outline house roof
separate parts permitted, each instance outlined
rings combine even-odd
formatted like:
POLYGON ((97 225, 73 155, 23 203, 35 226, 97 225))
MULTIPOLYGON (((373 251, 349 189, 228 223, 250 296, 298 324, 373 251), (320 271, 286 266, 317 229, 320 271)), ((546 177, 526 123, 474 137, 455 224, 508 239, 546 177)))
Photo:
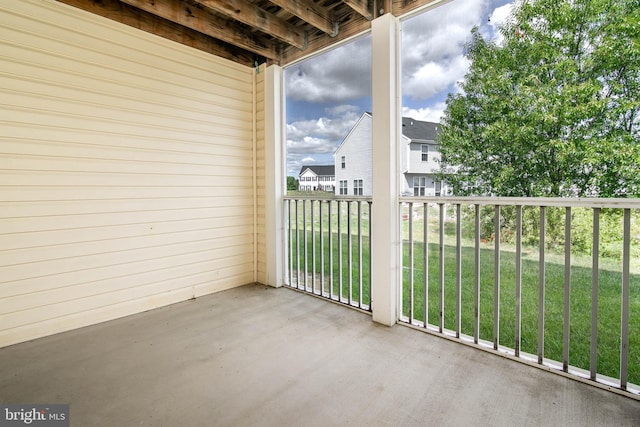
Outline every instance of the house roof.
POLYGON ((299 173, 299 176, 303 174, 306 169, 308 169, 315 173, 318 176, 335 176, 335 165, 311 165, 305 166, 303 165, 299 173))
POLYGON ((436 141, 440 126, 439 123, 429 122, 416 120, 408 117, 402 117, 402 134, 413 141, 414 140, 436 141))

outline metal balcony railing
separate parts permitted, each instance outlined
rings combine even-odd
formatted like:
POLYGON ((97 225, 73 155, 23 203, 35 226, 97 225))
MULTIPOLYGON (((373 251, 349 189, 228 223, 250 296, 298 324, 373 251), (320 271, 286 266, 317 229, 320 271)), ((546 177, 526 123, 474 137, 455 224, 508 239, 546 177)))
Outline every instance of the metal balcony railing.
POLYGON ((371 311, 371 267, 371 199, 364 197, 296 197, 286 196, 284 200, 286 252, 286 284, 290 287, 368 311, 371 311))
POLYGON ((634 394, 640 392, 640 353, 640 201, 635 199, 553 199, 413 197, 400 199, 402 284, 399 299, 400 321, 421 329, 516 358, 634 394))

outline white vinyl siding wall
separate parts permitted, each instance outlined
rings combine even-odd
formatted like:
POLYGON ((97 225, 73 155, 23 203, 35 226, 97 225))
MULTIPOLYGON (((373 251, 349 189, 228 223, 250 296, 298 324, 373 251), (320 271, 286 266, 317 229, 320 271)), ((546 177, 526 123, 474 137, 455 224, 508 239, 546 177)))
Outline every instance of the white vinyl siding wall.
MULTIPOLYGON (((368 113, 364 113, 354 126, 334 154, 335 170, 335 182, 346 180, 348 185, 347 190, 347 195, 353 195, 353 184, 354 180, 363 180, 363 196, 372 196, 372 149, 371 145, 372 135, 372 118, 368 113), (343 170, 341 159, 343 155, 345 158, 345 167, 343 170)), ((335 194, 339 196, 340 190, 339 185, 335 188, 335 194)))
POLYGON ((127 315, 254 281, 254 148, 254 69, 244 67, 50 0, 0 1, 0 347, 42 336, 127 315))

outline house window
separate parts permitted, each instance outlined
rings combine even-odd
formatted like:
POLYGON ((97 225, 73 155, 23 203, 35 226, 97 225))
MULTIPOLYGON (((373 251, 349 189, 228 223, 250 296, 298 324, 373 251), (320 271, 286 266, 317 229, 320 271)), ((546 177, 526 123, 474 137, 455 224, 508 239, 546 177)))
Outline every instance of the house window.
POLYGON ((442 181, 437 181, 435 185, 435 195, 437 196, 441 196, 442 181))
POLYGON ((362 196, 363 194, 363 180, 359 179, 361 180, 355 180, 353 181, 354 189, 354 195, 357 196, 362 196))
POLYGON ((342 195, 348 195, 347 188, 347 181, 345 180, 340 180, 339 194, 342 195))
POLYGON ((344 169, 346 168, 346 156, 341 156, 341 168, 344 169))
POLYGON ((425 196, 426 186, 426 177, 422 176, 423 177, 413 177, 413 184, 414 196, 425 196))
POLYGON ((421 159, 423 162, 427 162, 429 159, 429 146, 425 144, 422 144, 421 147, 421 159))

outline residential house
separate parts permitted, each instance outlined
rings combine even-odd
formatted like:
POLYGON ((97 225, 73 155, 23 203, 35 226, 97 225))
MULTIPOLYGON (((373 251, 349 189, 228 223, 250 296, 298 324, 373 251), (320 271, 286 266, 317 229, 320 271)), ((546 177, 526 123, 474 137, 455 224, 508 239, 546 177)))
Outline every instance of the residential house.
POLYGON ((308 166, 302 166, 299 175, 299 191, 324 191, 333 192, 335 187, 335 170, 334 165, 312 165, 308 166))
MULTIPOLYGON (((421 121, 406 117, 402 117, 402 133, 398 156, 400 164, 400 190, 402 195, 427 196, 439 196, 447 193, 447 185, 435 177, 439 167, 440 152, 437 138, 439 123, 421 121)), ((364 112, 345 138, 334 154, 336 177, 336 184, 335 195, 372 196, 372 113, 364 112)))

